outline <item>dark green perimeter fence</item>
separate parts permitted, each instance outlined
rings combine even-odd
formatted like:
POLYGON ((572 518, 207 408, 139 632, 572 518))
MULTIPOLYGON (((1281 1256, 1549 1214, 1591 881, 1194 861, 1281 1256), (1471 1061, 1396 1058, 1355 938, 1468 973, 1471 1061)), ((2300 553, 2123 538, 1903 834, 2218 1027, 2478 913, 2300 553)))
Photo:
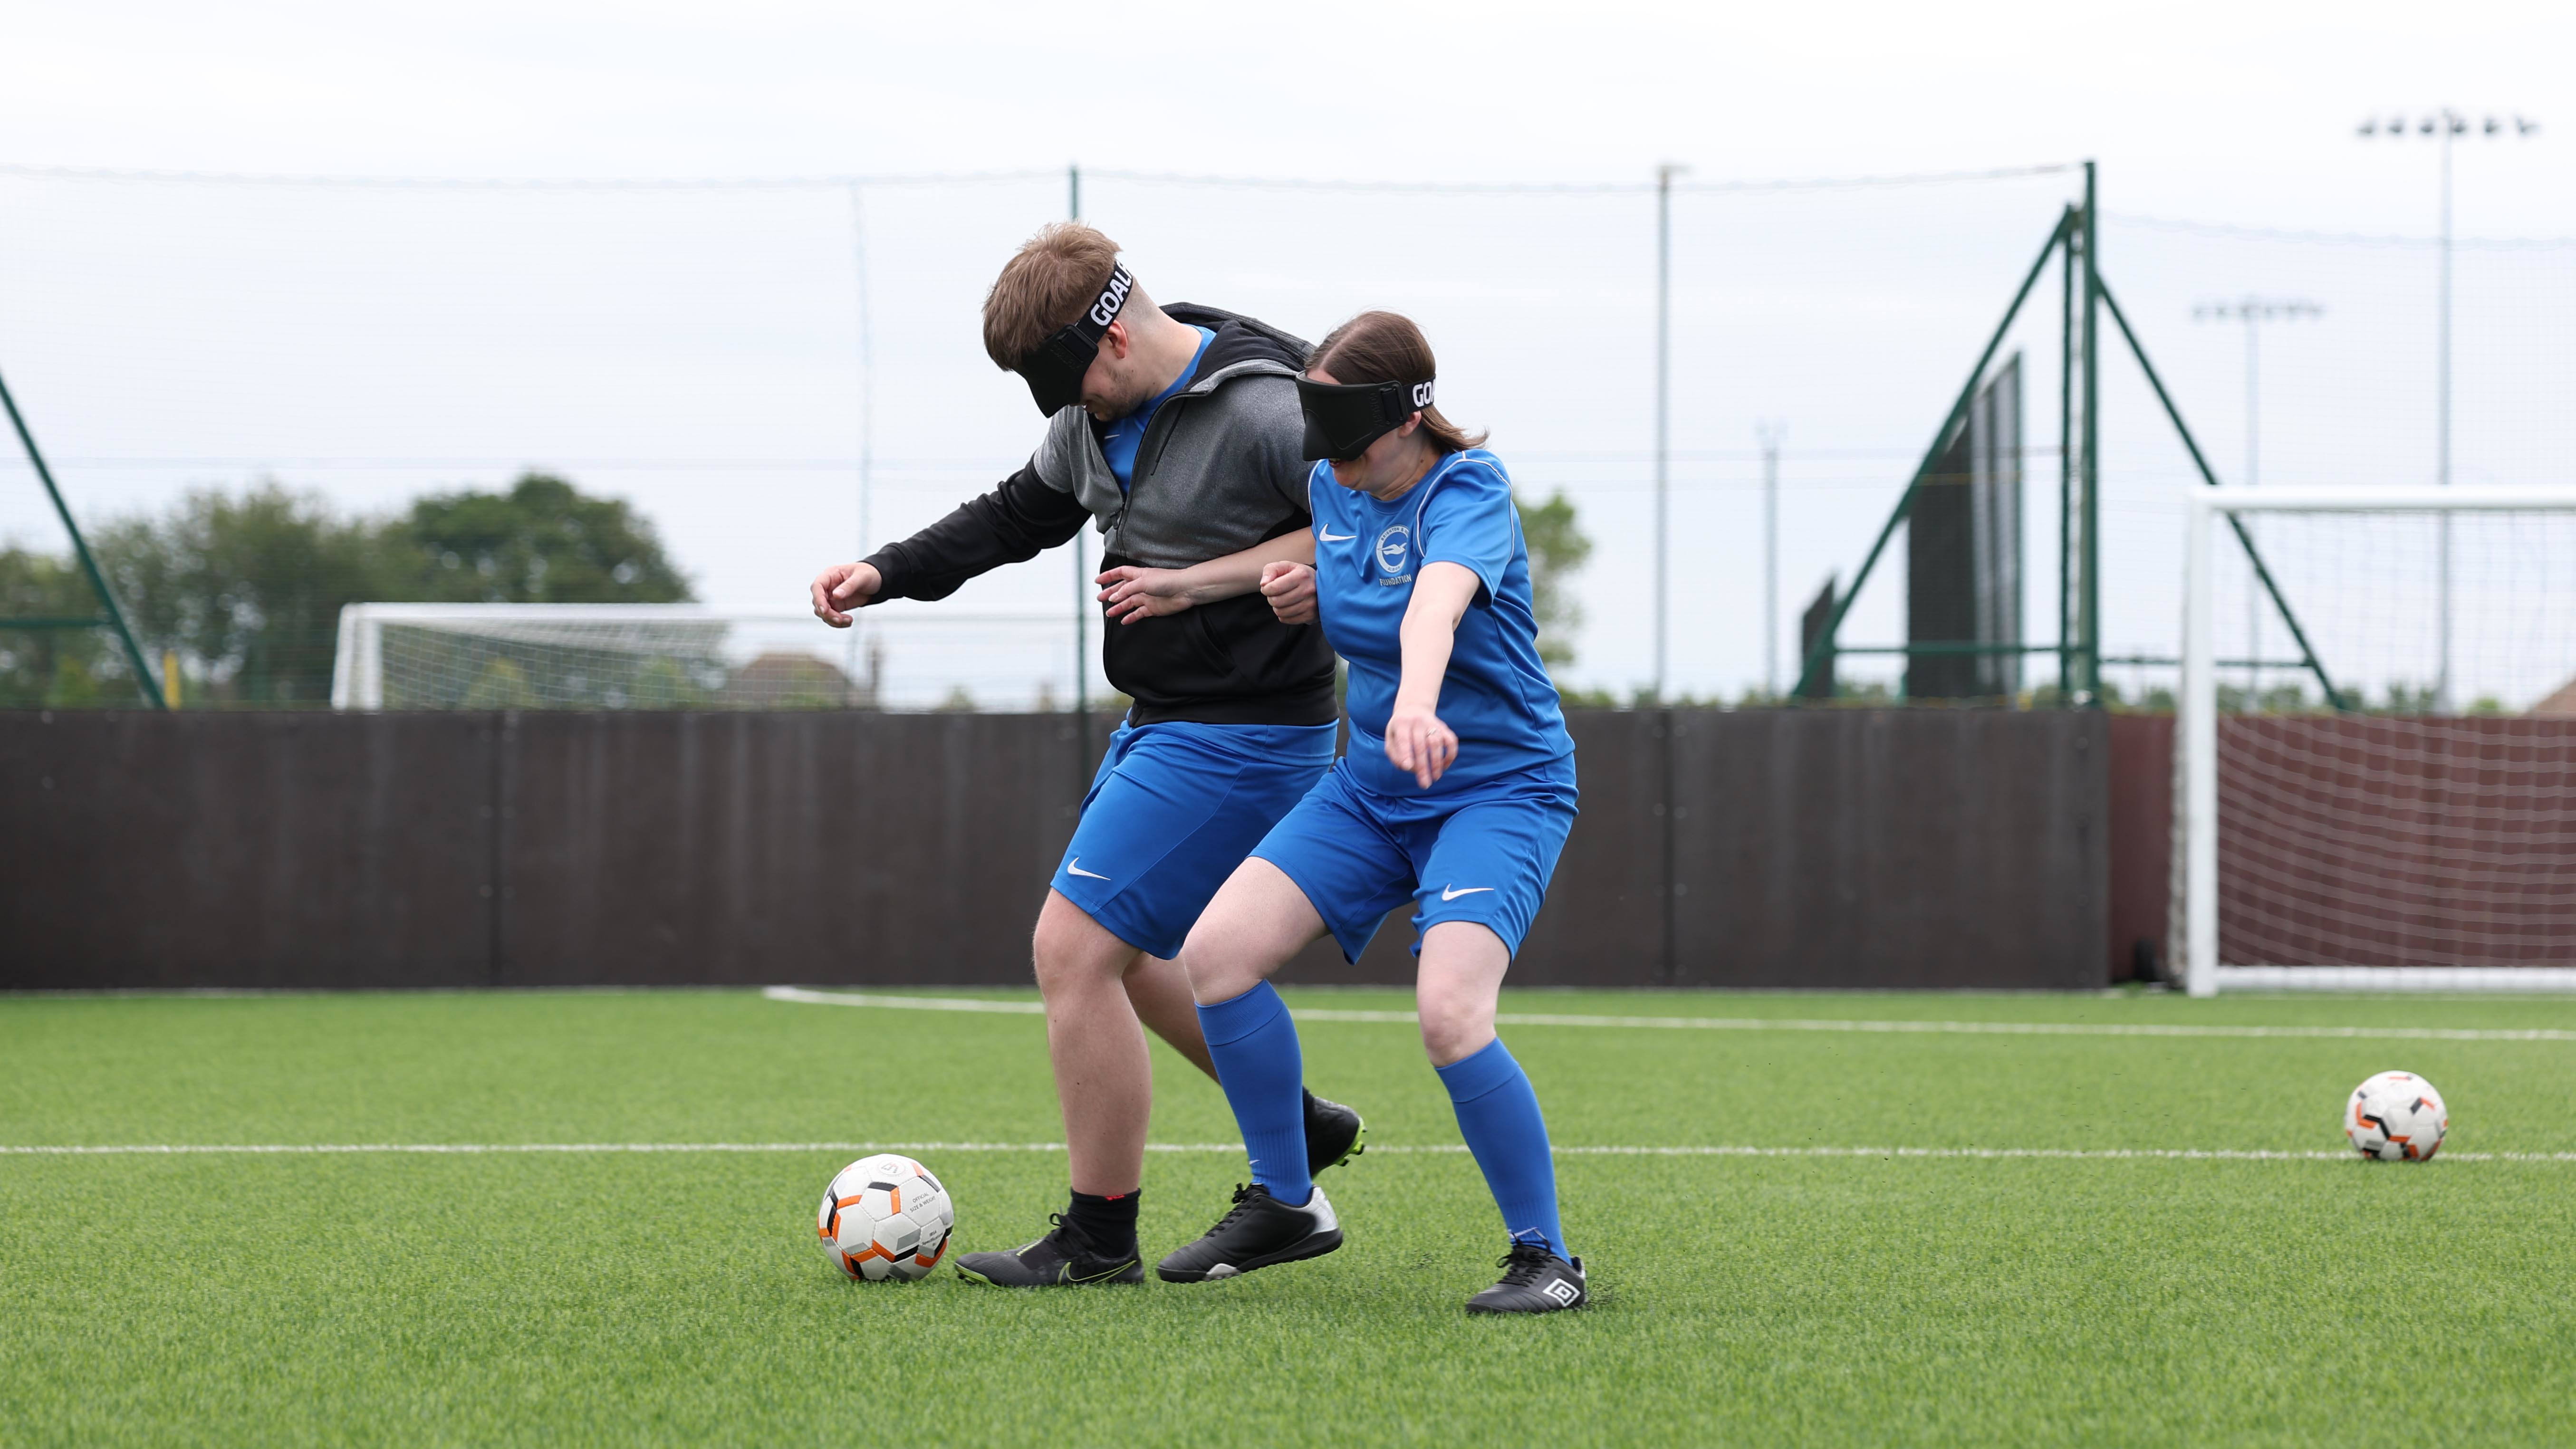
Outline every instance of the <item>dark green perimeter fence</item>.
MULTIPOLYGON (((1028 981, 1027 934, 1091 768, 1077 717, 804 712, 302 714, 33 711, 0 714, 0 990, 136 987, 433 987, 799 983, 1010 984, 1028 981)), ((2163 919, 2169 722, 2100 711, 1577 711, 1582 814, 1513 977, 1521 985, 2084 988, 2151 969, 2163 919)), ((1356 966, 1318 946, 1288 973, 1305 982, 1409 982, 1411 934, 1399 911, 1356 966)))

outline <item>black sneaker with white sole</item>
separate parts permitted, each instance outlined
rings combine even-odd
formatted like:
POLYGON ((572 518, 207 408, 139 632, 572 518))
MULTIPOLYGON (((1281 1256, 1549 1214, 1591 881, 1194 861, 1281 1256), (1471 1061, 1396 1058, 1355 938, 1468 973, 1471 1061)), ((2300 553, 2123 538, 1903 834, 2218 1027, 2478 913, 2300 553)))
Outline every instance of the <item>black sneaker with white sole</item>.
POLYGON ((1499 1264, 1505 1270, 1499 1282, 1471 1298, 1465 1306, 1470 1313, 1541 1313, 1577 1308, 1589 1301, 1583 1260, 1557 1257, 1542 1244, 1515 1243, 1499 1264))
POLYGON ((1205 1235, 1161 1260, 1156 1273, 1168 1282, 1196 1282, 1227 1278, 1267 1266, 1321 1256, 1340 1248, 1344 1239, 1331 1206, 1319 1188, 1302 1207, 1281 1203, 1261 1184, 1237 1188, 1231 1209, 1205 1235))
POLYGON ((1053 1214, 1054 1232, 1014 1251, 965 1254, 954 1260, 958 1276, 967 1280, 1005 1287, 1075 1286, 1142 1283, 1141 1259, 1131 1246, 1123 1256, 1098 1254, 1086 1236, 1060 1214, 1053 1214))
POLYGON ((1304 1128, 1309 1157, 1309 1178, 1365 1152, 1365 1128, 1361 1115, 1348 1106, 1317 1096, 1309 1090, 1304 1093, 1304 1128))

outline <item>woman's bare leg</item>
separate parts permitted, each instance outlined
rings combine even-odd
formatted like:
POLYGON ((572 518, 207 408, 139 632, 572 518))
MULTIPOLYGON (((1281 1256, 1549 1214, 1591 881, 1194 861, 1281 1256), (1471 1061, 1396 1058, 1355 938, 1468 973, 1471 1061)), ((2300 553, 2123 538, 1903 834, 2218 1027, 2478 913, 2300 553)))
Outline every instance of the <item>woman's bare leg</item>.
POLYGON ((1210 1005, 1236 998, 1253 989, 1325 931, 1324 922, 1295 882, 1271 862, 1255 857, 1246 859, 1219 891, 1191 931, 1180 958, 1197 1004, 1210 1005))

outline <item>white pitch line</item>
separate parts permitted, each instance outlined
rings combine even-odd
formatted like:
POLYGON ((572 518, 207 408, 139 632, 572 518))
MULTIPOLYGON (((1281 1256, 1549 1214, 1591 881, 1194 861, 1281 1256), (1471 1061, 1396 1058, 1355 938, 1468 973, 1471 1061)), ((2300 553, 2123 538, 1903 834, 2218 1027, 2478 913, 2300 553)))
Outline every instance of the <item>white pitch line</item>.
MULTIPOLYGON (((901 1151, 918 1152, 1061 1153, 1065 1144, 1049 1142, 853 1142, 703 1143, 455 1143, 0 1145, 0 1155, 51 1156, 203 1155, 321 1155, 714 1154, 901 1151)), ((2319 1162, 2354 1160, 2351 1152, 2238 1149, 2093 1149, 1883 1146, 1596 1145, 1554 1147, 1554 1155, 1862 1159, 2286 1161, 2319 1162)), ((2445 1161, 2576 1163, 2576 1152, 2449 1152, 2439 1158, 2445 1161)), ((1365 1149, 1369 1155, 1460 1155, 1468 1150, 1461 1144, 1379 1144, 1365 1149)), ((1148 1152, 1240 1155, 1244 1147, 1231 1143, 1153 1143, 1148 1152)))
MULTIPOLYGON (((1506 1012, 1495 1016, 1497 1025, 1745 1031, 2200 1038, 2282 1038, 2465 1041, 2576 1042, 2576 1029, 2492 1029, 2332 1026, 2251 1026, 2121 1023, 1988 1022, 1867 1019, 1726 1018, 1506 1012)), ((774 985, 762 991, 769 999, 794 1003, 929 1011, 1043 1015, 1043 1003, 824 991, 774 985)), ((1295 1008, 1293 1014, 1300 1021, 1413 1025, 1417 1014, 1404 1011, 1295 1008)))

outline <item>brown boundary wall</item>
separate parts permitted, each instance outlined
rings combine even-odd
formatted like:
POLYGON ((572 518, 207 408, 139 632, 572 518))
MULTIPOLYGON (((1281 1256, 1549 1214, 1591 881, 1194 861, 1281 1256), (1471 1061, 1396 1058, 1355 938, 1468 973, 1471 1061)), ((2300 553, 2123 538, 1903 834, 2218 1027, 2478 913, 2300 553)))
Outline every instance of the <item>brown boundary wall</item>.
MULTIPOLYGON (((194 714, 0 713, 0 989, 119 987, 329 987, 1026 982, 1026 936, 1092 766, 1076 717, 846 713, 194 714)), ((2111 898, 2111 722, 2087 712, 1638 710, 1576 713, 1583 812, 1513 978, 1529 985, 2078 988, 2103 984, 2111 898)), ((1306 982, 1409 981, 1409 932, 1398 913, 1356 966, 1318 945, 1288 972, 1306 982)))
POLYGON ((2108 929, 2109 980, 2162 980, 2170 975, 2169 923, 2172 858, 2174 716, 2114 714, 2107 717, 2109 754, 2108 807, 2110 822, 2108 929))

